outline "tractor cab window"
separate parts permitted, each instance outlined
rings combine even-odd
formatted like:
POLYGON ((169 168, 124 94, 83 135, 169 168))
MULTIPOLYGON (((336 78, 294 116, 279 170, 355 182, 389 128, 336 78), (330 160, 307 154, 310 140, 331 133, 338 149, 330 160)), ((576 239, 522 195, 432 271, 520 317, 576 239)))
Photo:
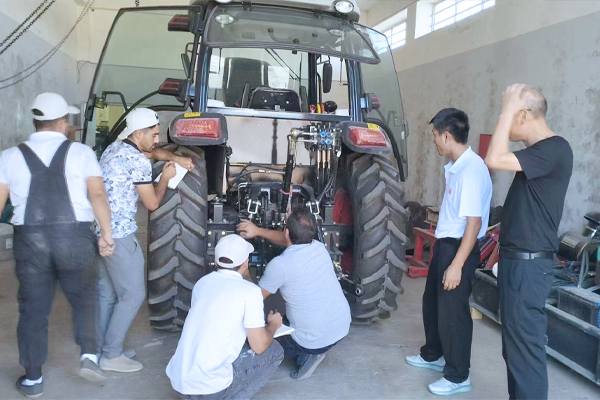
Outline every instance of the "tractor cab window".
POLYGON ((167 78, 186 79, 186 74, 182 54, 191 48, 195 37, 191 32, 168 31, 169 22, 177 15, 188 14, 188 8, 152 9, 136 11, 125 11, 119 14, 113 25, 98 67, 90 95, 96 97, 93 118, 88 124, 84 143, 96 147, 98 154, 102 153, 109 132, 127 109, 145 98, 139 105, 143 107, 160 106, 181 106, 181 102, 174 97, 158 94, 158 89, 167 78))
MULTIPOLYGON (((284 50, 241 48, 225 48, 223 49, 213 49, 210 65, 208 101, 208 107, 229 107, 292 112, 310 112, 310 107, 308 100, 308 68, 309 58, 307 53, 284 50)), ((347 79, 345 61, 334 57, 322 56, 317 63, 317 80, 321 82, 324 63, 331 63, 333 71, 332 88, 325 94, 319 84, 319 102, 334 101, 342 114, 347 112, 348 102, 347 79)))
POLYGON ((383 123, 390 132, 398 150, 401 167, 405 177, 407 173, 408 162, 407 157, 406 138, 408 134, 401 99, 400 88, 396 83, 398 79, 391 51, 386 36, 372 29, 359 25, 355 25, 363 36, 368 38, 381 61, 378 65, 361 64, 364 92, 376 94, 381 107, 375 108, 365 116, 371 121, 383 123))

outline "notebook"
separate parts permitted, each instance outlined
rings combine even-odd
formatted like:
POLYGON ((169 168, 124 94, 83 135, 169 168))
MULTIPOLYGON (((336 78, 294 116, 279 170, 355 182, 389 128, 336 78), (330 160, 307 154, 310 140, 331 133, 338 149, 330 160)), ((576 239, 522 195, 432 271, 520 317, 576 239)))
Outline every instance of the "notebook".
POLYGON ((291 327, 284 325, 283 325, 275 332, 274 337, 275 338, 285 335, 291 334, 295 329, 291 327))
MULTIPOLYGON (((188 170, 176 163, 175 162, 176 174, 174 177, 170 179, 168 183, 168 187, 171 189, 175 189, 177 186, 181 181, 188 171, 188 170)), ((162 175, 162 171, 155 180, 154 182, 158 183, 159 182, 162 175)))

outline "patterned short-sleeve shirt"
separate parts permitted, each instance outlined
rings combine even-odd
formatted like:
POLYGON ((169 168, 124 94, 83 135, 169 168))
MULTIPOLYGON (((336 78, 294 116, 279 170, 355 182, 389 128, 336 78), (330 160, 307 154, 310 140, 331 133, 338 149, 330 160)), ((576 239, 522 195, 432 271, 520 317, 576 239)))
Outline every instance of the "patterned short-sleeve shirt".
POLYGON ((134 143, 128 140, 114 142, 108 146, 100 160, 100 165, 102 169, 104 182, 106 187, 111 215, 112 233, 114 238, 122 238, 137 231, 136 217, 138 196, 136 185, 145 184, 152 184, 152 166, 150 161, 138 148, 134 143))

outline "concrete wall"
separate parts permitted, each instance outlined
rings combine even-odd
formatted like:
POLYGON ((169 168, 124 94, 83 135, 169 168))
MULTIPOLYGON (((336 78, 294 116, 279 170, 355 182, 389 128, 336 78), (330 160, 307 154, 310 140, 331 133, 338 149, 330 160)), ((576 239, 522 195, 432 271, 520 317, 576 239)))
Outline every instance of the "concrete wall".
MULTIPOLYGON (((77 76, 76 53, 76 38, 74 33, 53 57, 37 72, 22 82, 6 89, 0 89, 0 150, 14 145, 26 139, 34 130, 31 120, 30 106, 36 95, 43 92, 52 91, 62 94, 70 104, 77 104, 76 87, 77 76)), ((0 80, 3 80, 29 67, 50 51, 66 34, 77 18, 77 7, 73 1, 57 1, 21 38, 0 57, 0 80)), ((0 4, 0 35, 2 39, 15 29, 41 2, 35 0, 2 0, 0 4)), ((12 83, 17 79, 0 82, 0 87, 12 83)))
MULTIPOLYGON (((572 230, 580 231, 584 223, 582 216, 587 212, 600 209, 600 182, 596 178, 598 167, 596 163, 600 149, 600 1, 511 1, 497 0, 495 6, 456 24, 421 37, 414 40, 416 3, 408 8, 408 39, 406 45, 394 51, 394 56, 403 97, 404 109, 412 132, 408 140, 409 177, 405 185, 407 199, 418 201, 423 204, 440 204, 443 192, 443 166, 448 160, 439 157, 432 142, 431 126, 427 123, 441 108, 454 107, 465 110, 471 118, 470 144, 477 151, 480 134, 492 134, 500 109, 502 93, 509 84, 517 82, 528 83, 542 90, 549 102, 548 118, 550 127, 571 142, 575 156, 574 172, 568 192, 564 215, 559 231, 572 230)), ((494 172, 492 176, 494 187, 493 205, 499 205, 503 203, 513 176, 507 172, 494 172)), ((376 24, 372 17, 376 15, 376 10, 369 10, 370 23, 376 24)), ((522 144, 514 144, 513 149, 523 148, 522 144)))

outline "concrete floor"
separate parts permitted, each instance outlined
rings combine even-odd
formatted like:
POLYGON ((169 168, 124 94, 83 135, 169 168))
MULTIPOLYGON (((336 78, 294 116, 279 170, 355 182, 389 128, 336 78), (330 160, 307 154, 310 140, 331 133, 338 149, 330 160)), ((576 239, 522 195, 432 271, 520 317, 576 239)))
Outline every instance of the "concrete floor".
MULTIPOLYGON (((438 372, 407 366, 404 356, 416 354, 425 340, 421 318, 421 299, 425 282, 424 278, 413 279, 406 277, 403 282, 405 293, 399 297, 400 308, 389 319, 370 326, 352 326, 348 337, 332 349, 311 378, 304 381, 294 381, 289 376, 292 366, 284 362, 269 382, 254 398, 260 400, 307 399, 440 399, 426 390, 428 384, 442 377, 438 372)), ((156 331, 149 328, 147 308, 143 305, 130 330, 125 346, 137 351, 137 359, 145 365, 142 371, 130 374, 106 373, 108 379, 102 384, 90 384, 74 374, 79 364, 79 348, 73 342, 70 308, 59 289, 50 319, 48 360, 44 368, 44 399, 178 399, 177 393, 173 391, 164 370, 177 345, 179 334, 156 331)), ((474 392, 455 396, 466 399, 507 399, 505 365, 501 355, 500 326, 485 318, 474 322, 471 377, 474 392)), ((16 335, 18 312, 16 297, 18 285, 13 269, 13 262, 2 262, 0 268, 0 399, 24 399, 14 388, 14 382, 24 371, 19 365, 16 335)), ((554 399, 596 399, 600 397, 600 388, 558 362, 549 357, 550 397, 554 399)), ((142 249, 146 250, 147 212, 140 203, 138 210, 138 238, 142 249)))
MULTIPOLYGON (((297 382, 288 377, 291 365, 282 365, 271 380, 255 398, 262 399, 420 399, 436 398, 427 391, 427 385, 442 375, 432 371, 410 367, 404 361, 404 356, 416 353, 423 342, 420 299, 424 286, 424 278, 405 278, 404 283, 405 293, 401 298, 401 308, 388 320, 369 326, 352 326, 349 336, 331 351, 310 380, 297 382)), ((72 340, 70 312, 63 295, 58 292, 50 320, 50 348, 48 360, 44 368, 45 399, 178 399, 177 395, 171 388, 164 369, 176 347, 179 334, 154 331, 147 325, 147 308, 143 306, 130 331, 127 346, 136 350, 139 359, 146 367, 141 372, 129 374, 107 373, 108 379, 103 385, 89 384, 74 374, 78 361, 79 350, 72 340)), ((475 320, 471 377, 474 388, 473 392, 455 397, 468 399, 507 399, 505 366, 501 356, 500 327, 488 319, 475 320)), ((16 299, 17 280, 14 275, 12 262, 0 263, 0 384, 0 399, 24 398, 13 389, 14 380, 23 373, 19 364, 15 333, 18 315, 16 299)), ((591 399, 600 397, 600 388, 556 361, 549 359, 550 397, 556 399, 591 399)))

